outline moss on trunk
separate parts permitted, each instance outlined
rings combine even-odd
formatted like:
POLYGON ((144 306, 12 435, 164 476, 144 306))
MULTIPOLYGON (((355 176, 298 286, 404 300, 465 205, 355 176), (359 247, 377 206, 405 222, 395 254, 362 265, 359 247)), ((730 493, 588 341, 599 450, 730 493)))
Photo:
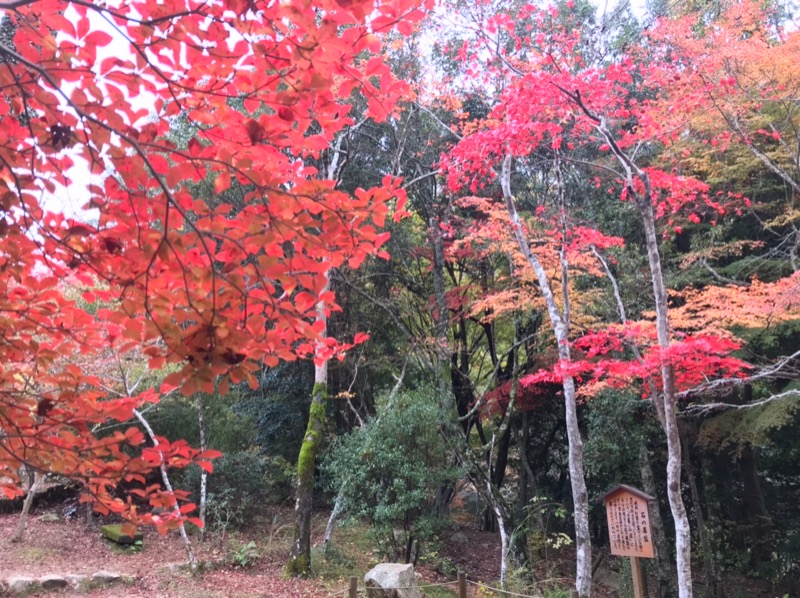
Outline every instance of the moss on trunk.
POLYGON ((285 575, 293 577, 305 577, 311 573, 310 538, 311 517, 313 498, 314 475, 317 455, 325 421, 325 400, 327 396, 327 388, 325 384, 318 383, 314 386, 307 427, 298 457, 297 472, 297 485, 294 534, 294 540, 290 556, 285 568, 285 575))

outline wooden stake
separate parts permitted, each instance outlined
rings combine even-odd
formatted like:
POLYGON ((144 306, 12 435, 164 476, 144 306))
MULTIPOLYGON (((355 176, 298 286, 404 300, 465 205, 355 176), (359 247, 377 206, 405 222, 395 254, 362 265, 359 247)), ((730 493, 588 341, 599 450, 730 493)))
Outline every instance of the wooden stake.
POLYGON ((352 575, 349 579, 349 598, 357 598, 358 592, 358 578, 352 575))
POLYGON ((639 557, 630 557, 633 585, 634 598, 646 598, 646 592, 643 573, 639 557))
POLYGON ((459 598, 467 598, 467 593, 466 576, 464 572, 458 572, 458 586, 459 598))

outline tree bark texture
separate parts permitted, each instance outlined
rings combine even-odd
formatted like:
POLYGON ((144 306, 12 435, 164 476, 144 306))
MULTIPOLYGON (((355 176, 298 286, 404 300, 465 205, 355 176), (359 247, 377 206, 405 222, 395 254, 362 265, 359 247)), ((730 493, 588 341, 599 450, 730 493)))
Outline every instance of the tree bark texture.
POLYGON ((298 458, 297 471, 297 486, 296 491, 294 537, 289 559, 286 566, 287 576, 306 577, 311 574, 311 522, 315 466, 325 419, 325 401, 327 397, 327 384, 316 382, 314 388, 307 426, 298 458))
MULTIPOLYGON (((641 218, 645 235, 646 250, 654 295, 658 347, 664 352, 671 345, 667 297, 658 245, 658 238, 653 207, 654 198, 649 177, 618 144, 605 119, 588 109, 578 93, 566 92, 569 98, 589 117, 617 160, 626 172, 626 184, 629 194, 633 197, 641 218), (643 188, 638 192, 634 179, 641 181, 643 188)), ((664 393, 653 397, 666 436, 668 453, 667 474, 667 494, 675 526, 678 588, 680 598, 692 598, 691 533, 688 517, 681 493, 681 443, 676 411, 675 385, 673 367, 665 360, 660 367, 664 393)))

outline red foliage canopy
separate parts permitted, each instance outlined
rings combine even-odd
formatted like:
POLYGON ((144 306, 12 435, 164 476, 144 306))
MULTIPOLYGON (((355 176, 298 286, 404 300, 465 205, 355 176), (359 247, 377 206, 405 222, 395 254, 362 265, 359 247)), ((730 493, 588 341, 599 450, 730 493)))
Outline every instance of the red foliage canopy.
MULTIPOLYGON (((180 385, 184 393, 212 390, 217 376, 252 382, 257 364, 312 355, 325 360, 344 347, 334 340, 321 338, 313 316, 318 301, 334 310, 334 295, 322 292, 327 269, 347 263, 354 267, 380 248, 387 235, 380 232, 395 199, 404 200, 397 181, 387 178, 380 187, 347 195, 303 163, 305 158, 319 156, 342 128, 351 124, 349 98, 358 91, 367 99, 369 117, 384 118, 405 89, 376 54, 380 49, 380 34, 396 28, 405 33, 423 14, 418 0, 330 0, 267 2, 258 0, 134 2, 16 0, 0 4, 14 31, 13 39, 0 42, 0 116, 0 287, 0 483, 7 494, 18 492, 18 469, 22 464, 80 479, 102 504, 135 520, 148 520, 129 504, 111 496, 108 488, 120 479, 139 479, 165 455, 172 466, 206 458, 184 444, 165 444, 132 458, 120 447, 144 442, 136 429, 96 438, 92 427, 109 418, 125 421, 136 406, 158 397, 155 391, 118 399, 109 399, 102 380, 79 362, 104 349, 122 352, 144 346, 152 368, 181 364, 164 389, 180 385), (85 299, 102 303, 95 315, 64 295, 58 282, 68 277, 93 291, 85 299), (75 193, 86 199, 87 222, 66 216, 56 206, 75 193), (213 199, 198 200, 196 189, 213 199), (172 134, 180 120, 182 135, 172 134)), ((153 505, 164 498, 155 487, 141 490, 153 505)))

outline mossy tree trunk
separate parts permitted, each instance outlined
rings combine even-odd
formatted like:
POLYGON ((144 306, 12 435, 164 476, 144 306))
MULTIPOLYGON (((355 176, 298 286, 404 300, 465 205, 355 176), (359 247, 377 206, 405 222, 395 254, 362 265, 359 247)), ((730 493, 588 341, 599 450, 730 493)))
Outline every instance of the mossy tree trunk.
MULTIPOLYGON (((286 575, 293 577, 307 577, 311 572, 311 521, 313 502, 314 477, 317 457, 324 427, 326 411, 328 365, 326 360, 315 363, 315 383, 313 388, 308 423, 298 457, 294 534, 294 538, 289 558, 285 570, 286 575)), ((324 304, 320 302, 317 306, 317 322, 322 322, 321 339, 327 334, 327 317, 324 304)), ((323 294, 330 289, 329 272, 327 281, 322 291, 323 294)))
POLYGON ((298 459, 295 513, 294 539, 289 559, 286 566, 286 575, 304 577, 311 573, 311 520, 313 500, 314 475, 317 455, 325 421, 325 401, 327 394, 327 384, 317 382, 314 387, 308 423, 298 459))

